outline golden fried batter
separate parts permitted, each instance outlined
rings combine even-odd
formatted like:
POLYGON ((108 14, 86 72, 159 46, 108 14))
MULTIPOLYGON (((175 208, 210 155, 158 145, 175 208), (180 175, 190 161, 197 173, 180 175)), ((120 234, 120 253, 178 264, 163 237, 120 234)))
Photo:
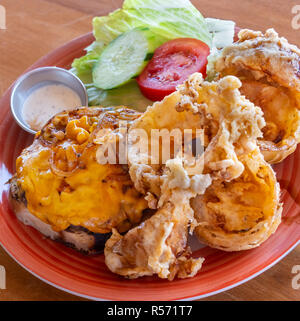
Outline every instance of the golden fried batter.
POLYGON ((190 221, 193 220, 193 211, 190 206, 189 201, 189 197, 180 191, 172 194, 172 198, 150 218, 138 226, 130 230, 125 236, 121 236, 115 229, 113 235, 107 242, 105 248, 105 261, 110 270, 120 275, 132 278, 156 274, 161 278, 167 278, 171 280, 176 276, 180 278, 193 277, 202 266, 203 258, 195 259, 190 257, 191 253, 187 245, 187 231, 190 221), (174 205, 175 201, 177 205, 174 205))
MULTIPOLYGON (((177 91, 151 107, 132 125, 129 131, 129 162, 130 174, 137 190, 144 194, 150 207, 157 210, 153 216, 123 236, 115 232, 105 247, 106 263, 110 270, 121 275, 133 278, 145 275, 158 274, 161 278, 188 277, 193 276, 201 267, 203 259, 191 259, 187 245, 188 232, 192 233, 194 229, 201 240, 218 248, 218 236, 211 241, 211 234, 202 236, 202 228, 214 228, 214 217, 204 225, 201 219, 201 208, 199 198, 210 201, 209 190, 217 184, 229 184, 247 175, 247 167, 252 166, 260 159, 260 167, 267 174, 255 183, 259 190, 264 190, 265 184, 270 194, 268 200, 273 203, 266 214, 264 202, 258 202, 259 213, 254 212, 251 222, 260 233, 268 235, 257 242, 261 242, 275 230, 280 220, 280 209, 278 189, 274 173, 269 165, 263 160, 256 143, 257 137, 262 136, 261 129, 265 125, 260 108, 256 107, 238 92, 242 83, 236 77, 228 76, 216 82, 203 82, 201 74, 194 74, 177 91), (144 129, 150 135, 151 129, 201 129, 205 132, 203 142, 206 148, 203 154, 196 159, 196 163, 191 167, 183 147, 179 153, 173 153, 165 163, 161 161, 156 165, 151 164, 152 156, 149 148, 144 150, 141 146, 149 145, 149 141, 138 142, 144 137, 136 135, 136 129, 144 129), (277 222, 271 226, 258 224, 269 220, 277 222), (250 160, 257 154, 253 164, 250 160)), ((232 208, 230 215, 232 221, 236 221, 238 225, 243 225, 247 215, 240 215, 238 209, 232 208)), ((245 243, 250 247, 247 238, 238 240, 233 246, 243 248, 245 243)), ((245 184, 245 199, 250 196, 245 184)), ((225 239, 226 250, 235 250, 228 246, 225 239)), ((250 203, 244 207, 251 209, 250 203)))
POLYGON ((196 229, 196 234, 201 241, 213 247, 227 251, 236 251, 248 249, 258 246, 270 236, 277 228, 281 220, 281 204, 279 204, 279 188, 273 171, 269 165, 265 163, 264 159, 257 149, 250 154, 240 156, 239 159, 244 165, 244 171, 239 177, 229 182, 218 179, 214 180, 212 184, 206 191, 205 195, 198 195, 192 202, 192 206, 195 211, 195 216, 199 224, 196 229))
POLYGON ((242 82, 241 93, 256 105, 262 108, 266 122, 266 126, 262 129, 263 133, 263 138, 259 139, 258 143, 266 161, 270 163, 278 163, 294 152, 300 139, 300 50, 295 46, 289 44, 285 38, 280 38, 276 32, 272 29, 267 30, 265 34, 245 29, 240 31, 239 36, 239 41, 223 49, 220 56, 214 61, 214 67, 217 77, 223 77, 226 75, 236 75, 242 82))

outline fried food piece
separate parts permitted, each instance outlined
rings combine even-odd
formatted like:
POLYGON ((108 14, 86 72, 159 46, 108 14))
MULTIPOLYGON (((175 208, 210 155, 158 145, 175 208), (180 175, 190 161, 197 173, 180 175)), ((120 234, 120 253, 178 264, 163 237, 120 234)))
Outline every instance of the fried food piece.
POLYGON ((218 179, 214 180, 212 184, 206 191, 205 195, 199 195, 192 200, 192 206, 195 212, 195 216, 199 225, 196 227, 195 232, 199 240, 212 247, 227 251, 236 251, 250 249, 258 246, 268 238, 271 234, 275 232, 281 220, 281 216, 282 208, 279 202, 279 196, 280 190, 274 173, 270 165, 266 164, 262 156, 257 149, 248 155, 243 155, 238 158, 244 164, 244 172, 237 178, 228 182, 218 179))
MULTIPOLYGON (((185 128, 195 128, 200 121, 200 117, 190 112, 177 112, 175 108, 180 99, 180 94, 176 91, 161 102, 157 102, 142 115, 139 121, 134 122, 129 131, 128 144, 128 153, 130 174, 137 190, 144 194, 150 208, 155 210, 155 214, 123 236, 114 231, 113 235, 107 242, 105 248, 105 263, 112 272, 131 278, 157 274, 159 277, 171 280, 175 277, 184 278, 194 276, 202 266, 203 258, 192 258, 190 250, 187 245, 188 231, 192 230, 195 222, 189 200, 196 195, 192 188, 198 181, 198 190, 207 188, 211 182, 209 175, 203 175, 199 173, 197 179, 190 178, 184 168, 182 158, 176 156, 175 151, 171 147, 170 158, 164 159, 160 157, 156 158, 151 155, 151 129, 172 131, 175 127, 181 132, 185 128)), ((172 145, 172 138, 167 142, 168 146, 172 145)), ((161 144, 158 149, 162 152, 161 144)), ((179 148, 182 149, 182 141, 179 148)))
POLYGON ((129 278, 134 278, 156 274, 161 278, 167 278, 172 281, 176 277, 181 278, 193 277, 201 267, 204 259, 195 259, 190 257, 191 253, 187 245, 187 230, 190 222, 193 218, 193 212, 189 204, 189 198, 183 199, 187 196, 180 192, 176 192, 173 196, 179 204, 174 206, 174 199, 171 199, 151 217, 139 226, 132 229, 123 237, 115 229, 112 236, 107 242, 105 248, 105 261, 110 270, 116 273, 129 278))
MULTIPOLYGON (((269 189, 273 192, 269 199, 279 207, 276 180, 272 169, 263 160, 256 143, 257 137, 262 136, 261 129, 265 124, 261 110, 239 94, 240 81, 235 77, 230 76, 213 83, 203 82, 201 74, 194 74, 177 91, 151 107, 140 118, 134 122, 129 131, 129 162, 130 174, 137 190, 145 195, 150 207, 157 210, 153 216, 123 236, 114 232, 112 237, 106 244, 105 252, 107 265, 111 271, 130 278, 156 274, 163 278, 188 277, 195 275, 202 265, 203 258, 192 259, 186 241, 189 233, 202 227, 198 209, 195 205, 198 197, 205 197, 206 191, 218 181, 229 184, 243 175, 249 158, 256 153, 261 157, 263 167, 275 181, 270 183, 269 189), (144 130, 149 138, 153 129, 167 129, 171 130, 177 129, 181 132, 188 128, 192 133, 198 129, 203 130, 203 143, 206 148, 203 154, 197 156, 194 164, 189 163, 189 156, 182 145, 180 150, 173 149, 165 163, 161 157, 158 163, 150 163, 158 160, 153 158, 151 140, 145 138, 137 129, 144 130)), ((233 207, 231 215, 233 220, 238 215, 233 207)), ((277 206, 272 213, 277 216, 277 206)), ((266 176, 261 179, 265 184, 266 176)), ((190 140, 195 138, 192 134, 190 140)), ((211 241, 212 246, 217 245, 211 241)), ((208 239, 202 238, 208 243, 208 239)))
POLYGON ((245 29, 240 31, 239 36, 239 41, 223 49, 220 56, 215 60, 214 67, 216 73, 218 77, 223 77, 227 75, 233 75, 238 77, 242 82, 241 93, 256 105, 262 108, 266 122, 266 126, 262 129, 263 133, 263 138, 259 139, 258 143, 266 161, 272 164, 280 162, 289 155, 294 152, 300 139, 300 50, 295 46, 289 44, 285 38, 280 38, 276 32, 272 29, 267 30, 265 34, 245 29))
MULTIPOLYGON (((70 112, 64 112, 54 116, 42 130, 36 136, 32 145, 23 150, 16 163, 17 172, 15 178, 16 183, 24 196, 27 208, 32 215, 48 225, 50 230, 58 233, 66 230, 71 227, 81 227, 92 233, 110 233, 113 227, 123 232, 140 222, 143 212, 147 207, 147 203, 134 187, 129 175, 127 165, 109 164, 101 165, 96 160, 96 154, 98 146, 94 142, 99 131, 105 128, 117 132, 120 119, 131 122, 139 117, 140 113, 122 107, 112 108, 88 107, 90 108, 80 108, 70 112)), ((60 237, 56 233, 55 238, 60 237)))
POLYGON ((210 115, 217 125, 218 129, 205 152, 205 166, 204 171, 212 174, 214 179, 203 195, 198 195, 191 202, 198 225, 195 229, 195 233, 201 241, 213 247, 228 251, 235 251, 248 249, 258 246, 270 236, 277 228, 281 220, 282 207, 279 201, 279 188, 275 174, 270 165, 266 163, 256 143, 257 137, 261 137, 260 129, 264 127, 264 123, 261 110, 248 101, 236 91, 241 85, 240 81, 234 77, 227 76, 219 81, 219 88, 214 90, 217 96, 213 96, 211 92, 206 91, 196 83, 188 83, 180 90, 184 95, 182 99, 183 108, 189 108, 203 112, 203 107, 206 115, 210 115), (225 86, 237 89, 228 92, 225 86), (191 91, 196 89, 197 95, 191 96, 191 91), (224 160, 220 161, 221 155, 226 155, 224 160), (227 165, 236 164, 232 169, 227 165), (217 168, 219 172, 214 172, 217 168))

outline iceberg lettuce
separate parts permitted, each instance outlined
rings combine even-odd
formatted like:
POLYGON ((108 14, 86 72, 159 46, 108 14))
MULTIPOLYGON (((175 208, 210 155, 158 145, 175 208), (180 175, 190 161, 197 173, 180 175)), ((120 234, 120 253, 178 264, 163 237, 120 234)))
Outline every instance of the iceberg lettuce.
POLYGON ((187 0, 142 0, 125 0, 122 9, 118 9, 107 16, 93 18, 93 32, 96 40, 93 44, 86 48, 87 54, 80 58, 74 60, 72 67, 76 69, 76 74, 80 77, 90 72, 95 62, 104 48, 114 39, 121 34, 127 31, 138 27, 149 28, 149 53, 153 53, 155 49, 165 42, 172 39, 183 37, 197 38, 211 46, 212 38, 207 27, 206 21, 198 10, 187 0))

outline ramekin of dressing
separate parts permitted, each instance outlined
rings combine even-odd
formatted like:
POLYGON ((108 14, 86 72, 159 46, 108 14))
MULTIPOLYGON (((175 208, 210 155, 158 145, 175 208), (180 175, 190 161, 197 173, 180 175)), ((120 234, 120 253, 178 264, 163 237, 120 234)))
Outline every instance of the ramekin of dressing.
POLYGON ((34 134, 38 131, 56 114, 65 110, 71 110, 77 107, 88 105, 88 99, 85 87, 81 80, 69 71, 58 67, 42 67, 29 72, 22 76, 16 83, 13 89, 11 97, 11 111, 18 124, 26 131, 34 134))

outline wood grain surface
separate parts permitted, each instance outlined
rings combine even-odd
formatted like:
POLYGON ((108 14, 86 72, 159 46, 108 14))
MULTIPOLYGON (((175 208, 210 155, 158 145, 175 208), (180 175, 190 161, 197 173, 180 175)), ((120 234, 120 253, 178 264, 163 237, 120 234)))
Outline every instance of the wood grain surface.
MULTIPOLYGON (((91 31, 91 20, 93 16, 104 15, 121 6, 122 0, 0 0, 0 4, 6 8, 7 30, 0 30, 0 96, 21 73, 43 55, 72 39, 85 33, 91 31)), ((238 26, 261 30, 273 27, 291 42, 300 46, 300 30, 293 30, 291 23, 293 16, 291 7, 300 4, 300 0, 193 0, 194 5, 206 16, 235 20, 238 26)), ((300 245, 275 266, 254 279, 231 290, 210 297, 204 300, 300 300, 300 290, 294 290, 291 284, 293 276, 291 270, 294 265, 300 265, 300 245)), ((58 290, 36 278, 17 264, 0 248, 0 265, 4 265, 7 275, 7 290, 0 290, 0 300, 81 300, 76 297, 58 290)))

